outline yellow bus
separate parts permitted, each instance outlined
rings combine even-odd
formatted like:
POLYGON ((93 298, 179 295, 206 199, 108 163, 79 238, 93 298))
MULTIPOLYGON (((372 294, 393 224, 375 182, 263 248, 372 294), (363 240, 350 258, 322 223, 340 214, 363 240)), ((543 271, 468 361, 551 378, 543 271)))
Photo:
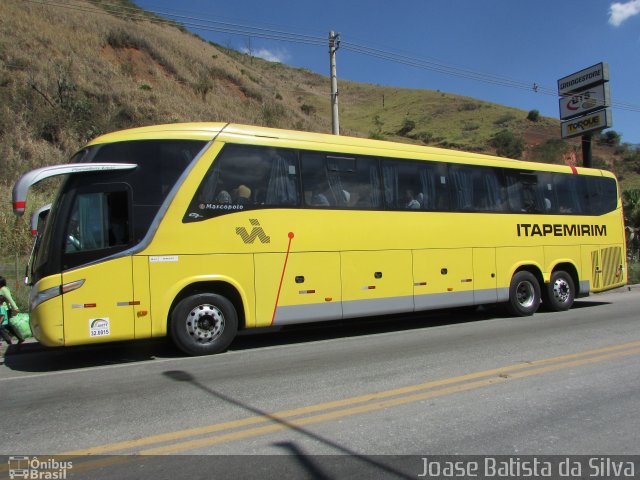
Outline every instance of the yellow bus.
POLYGON ((104 135, 91 142, 66 164, 38 169, 21 176, 13 190, 14 212, 24 213, 29 186, 53 175, 66 175, 50 211, 32 262, 30 312, 34 336, 47 347, 169 336, 182 351, 194 355, 216 353, 227 349, 239 329, 244 329, 476 305, 504 303, 513 315, 533 315, 541 303, 551 310, 569 310, 575 298, 626 284, 624 225, 618 185, 613 174, 601 170, 526 162, 436 148, 355 138, 219 123, 195 123, 143 127, 104 135))

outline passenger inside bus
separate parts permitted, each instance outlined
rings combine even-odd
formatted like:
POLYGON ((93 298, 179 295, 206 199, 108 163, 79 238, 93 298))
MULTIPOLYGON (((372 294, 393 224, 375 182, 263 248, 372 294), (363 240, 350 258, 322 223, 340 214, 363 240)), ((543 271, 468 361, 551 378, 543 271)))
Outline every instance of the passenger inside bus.
POLYGON ((243 205, 249 205, 251 202, 251 189, 242 183, 238 188, 234 190, 234 199, 236 204, 243 205))
POLYGON ((323 193, 318 191, 314 191, 312 194, 310 202, 311 206, 320 207, 326 207, 330 206, 329 200, 328 200, 327 196, 323 193))
POLYGON ((414 194, 414 191, 411 189, 407 189, 405 192, 405 199, 406 203, 405 208, 410 209, 420 209, 421 205, 414 194))
POLYGON ((221 190, 216 197, 216 203, 223 204, 230 204, 232 203, 232 199, 230 194, 225 190, 221 190))

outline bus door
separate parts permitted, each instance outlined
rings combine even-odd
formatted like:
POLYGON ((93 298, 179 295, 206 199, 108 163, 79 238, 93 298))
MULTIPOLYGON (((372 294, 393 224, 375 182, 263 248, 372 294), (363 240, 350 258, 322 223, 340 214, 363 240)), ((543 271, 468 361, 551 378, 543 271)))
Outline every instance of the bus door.
POLYGON ((343 303, 343 313, 345 318, 369 315, 378 315, 403 312, 410 312, 414 310, 412 280, 412 261, 411 250, 389 250, 387 251, 349 251, 341 252, 341 260, 343 303))
POLYGON ((127 184, 113 183, 78 188, 72 193, 73 197, 67 215, 61 255, 65 345, 130 339, 134 338, 134 307, 137 301, 134 297, 132 256, 128 255, 118 257, 118 253, 128 248, 132 244, 131 221, 131 192, 127 184))
POLYGON ((459 248, 457 249, 429 249, 413 251, 413 258, 414 290, 416 310, 425 310, 470 305, 474 303, 474 290, 472 248, 459 248))
POLYGON ((605 246, 604 247, 592 250, 591 253, 591 264, 592 278, 591 291, 598 291, 609 288, 624 281, 623 268, 624 268, 623 259, 623 251, 621 246, 605 246))

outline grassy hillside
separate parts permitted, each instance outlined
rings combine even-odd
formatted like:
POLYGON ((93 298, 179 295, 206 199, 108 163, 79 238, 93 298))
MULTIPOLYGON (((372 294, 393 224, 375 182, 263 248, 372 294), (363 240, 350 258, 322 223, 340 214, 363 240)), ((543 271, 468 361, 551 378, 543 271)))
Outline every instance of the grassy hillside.
MULTIPOLYGON (((0 200, 0 257, 15 252, 27 252, 31 244, 24 217, 17 222, 10 210, 10 190, 17 177, 31 168, 65 162, 71 154, 90 139, 102 133, 128 127, 179 121, 227 121, 320 132, 330 132, 329 82, 325 76, 252 57, 202 40, 176 25, 154 22, 154 15, 145 14, 145 19, 132 20, 102 9, 100 2, 86 2, 86 9, 102 11, 97 13, 15 0, 0 1, 0 153, 2 194, 0 200)), ((535 122, 526 119, 528 112, 445 93, 360 84, 340 80, 340 119, 343 134, 443 146, 473 151, 493 152, 492 136, 505 129, 524 139, 526 148, 521 157, 561 162, 563 152, 574 147, 558 141, 559 121, 545 117, 535 122)), ((620 170, 624 182, 635 183, 638 176, 611 147, 596 147, 597 164, 620 170)), ((31 194, 30 207, 40 206, 50 199, 54 185, 48 183, 31 194)), ((134 6, 123 0, 119 3, 128 9, 134 6)))

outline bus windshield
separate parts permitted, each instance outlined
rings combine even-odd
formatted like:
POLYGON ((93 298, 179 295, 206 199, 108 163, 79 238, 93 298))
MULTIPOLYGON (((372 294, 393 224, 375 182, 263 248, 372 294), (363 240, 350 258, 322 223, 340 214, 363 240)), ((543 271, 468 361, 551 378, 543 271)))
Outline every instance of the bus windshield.
POLYGON ((82 150, 71 159, 71 163, 115 163, 136 164, 135 169, 94 171, 69 174, 62 185, 53 207, 34 261, 32 283, 37 282, 39 278, 103 258, 132 247, 143 239, 165 199, 180 176, 205 145, 205 141, 185 140, 140 140, 94 145, 82 150))

